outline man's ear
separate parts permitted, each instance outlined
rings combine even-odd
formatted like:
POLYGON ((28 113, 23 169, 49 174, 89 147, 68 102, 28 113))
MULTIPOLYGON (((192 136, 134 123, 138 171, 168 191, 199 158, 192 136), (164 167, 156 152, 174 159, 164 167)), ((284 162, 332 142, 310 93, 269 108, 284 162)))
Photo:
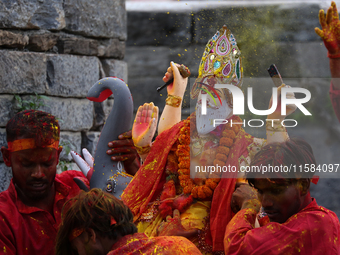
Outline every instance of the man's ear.
POLYGON ((300 186, 299 184, 300 192, 301 196, 303 196, 307 195, 308 191, 309 193, 310 183, 310 179, 306 178, 303 178, 299 180, 299 182, 300 186))
POLYGON ((6 166, 11 167, 10 152, 8 149, 3 146, 2 145, 1 150, 3 157, 4 163, 5 161, 6 166))
POLYGON ((86 231, 88 235, 89 240, 87 241, 93 241, 91 242, 96 243, 97 239, 96 233, 92 228, 88 228, 86 231))

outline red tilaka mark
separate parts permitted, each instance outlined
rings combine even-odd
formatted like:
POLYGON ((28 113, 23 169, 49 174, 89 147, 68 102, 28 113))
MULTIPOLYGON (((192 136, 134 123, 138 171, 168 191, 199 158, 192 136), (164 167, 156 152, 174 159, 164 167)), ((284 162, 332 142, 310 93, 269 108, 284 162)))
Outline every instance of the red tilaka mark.
POLYGON ((112 93, 113 92, 109 89, 105 89, 105 90, 101 92, 98 98, 94 97, 86 97, 91 101, 98 102, 102 102, 108 98, 112 93))
POLYGON ((135 127, 135 130, 136 134, 139 135, 146 131, 148 127, 148 123, 135 123, 138 125, 135 125, 134 129, 135 127))

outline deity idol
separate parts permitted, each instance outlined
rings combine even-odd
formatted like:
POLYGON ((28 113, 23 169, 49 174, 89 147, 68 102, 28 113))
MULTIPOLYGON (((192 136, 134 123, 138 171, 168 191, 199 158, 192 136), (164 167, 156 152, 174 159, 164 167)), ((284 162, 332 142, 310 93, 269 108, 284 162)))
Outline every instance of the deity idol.
MULTIPOLYGON (((223 253, 223 236, 227 224, 234 214, 230 205, 231 197, 238 179, 243 177, 238 173, 242 166, 249 165, 252 157, 259 149, 267 143, 288 140, 287 132, 280 122, 286 117, 281 115, 278 109, 268 116, 268 119, 276 119, 276 121, 267 123, 267 140, 255 138, 243 130, 241 118, 233 115, 233 104, 230 91, 218 88, 217 84, 231 84, 238 87, 242 86, 243 74, 241 55, 234 36, 225 25, 207 43, 199 68, 199 75, 191 91, 191 97, 198 99, 195 112, 185 120, 181 121, 181 108, 182 100, 186 87, 187 79, 180 76, 177 66, 173 62, 162 80, 167 81, 174 75, 174 83, 168 87, 168 97, 158 127, 158 135, 151 147, 151 140, 156 128, 158 109, 152 104, 145 104, 139 108, 133 128, 133 140, 144 162, 122 195, 122 199, 134 214, 134 220, 137 224, 139 231, 151 236, 158 235, 161 230, 173 235, 184 235, 196 244, 203 254, 223 253), (164 225, 165 220, 173 215, 174 211, 180 213, 181 222, 176 226, 164 225), (214 125, 214 119, 228 120, 228 124, 214 125), (235 171, 217 171, 218 167, 234 167, 235 171), (207 101, 207 105, 202 104, 204 97, 207 101), (197 166, 204 171, 196 171, 197 166)), ((287 105, 287 115, 296 109, 287 105)), ((284 84, 278 88, 278 96, 281 89, 284 84)))

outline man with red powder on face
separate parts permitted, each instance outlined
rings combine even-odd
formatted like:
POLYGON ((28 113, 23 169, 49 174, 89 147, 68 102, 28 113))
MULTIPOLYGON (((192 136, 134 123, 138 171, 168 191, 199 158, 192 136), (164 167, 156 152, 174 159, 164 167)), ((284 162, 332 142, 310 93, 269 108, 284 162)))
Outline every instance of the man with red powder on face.
MULTIPOLYGON (((1 151, 6 165, 12 168, 13 178, 8 189, 0 194, 0 254, 10 255, 15 254, 49 254, 54 254, 54 243, 61 220, 61 209, 65 202, 79 193, 79 188, 73 180, 74 177, 81 178, 88 185, 87 180, 81 172, 70 170, 56 176, 56 168, 62 148, 59 144, 60 130, 58 122, 53 115, 42 111, 28 110, 17 114, 7 123, 6 130, 8 147, 2 147, 1 151)), ((131 135, 125 133, 116 141, 111 142, 108 146, 123 154, 114 158, 121 161, 123 157, 130 159, 124 165, 132 172, 136 170, 134 162, 136 151, 131 148, 131 135)))
MULTIPOLYGON (((247 179, 250 185, 246 184, 241 185, 234 191, 231 207, 240 209, 227 226, 224 239, 225 254, 309 254, 339 254, 340 250, 339 236, 340 230, 339 221, 335 213, 317 204, 316 200, 310 196, 310 182, 315 180, 312 172, 302 175, 297 170, 294 176, 279 172, 269 176, 261 176, 261 172, 254 175, 247 173, 247 179), (261 227, 255 228, 257 215, 262 205, 265 216, 259 220, 261 227)), ((250 168, 269 166, 277 167, 298 165, 312 164, 316 165, 311 146, 303 140, 297 139, 292 139, 285 142, 266 145, 263 149, 256 154, 250 168)))
POLYGON ((67 171, 56 176, 56 168, 62 148, 59 144, 60 132, 58 121, 54 116, 45 112, 30 110, 17 113, 8 123, 6 127, 6 131, 8 148, 2 146, 1 150, 5 164, 12 169, 13 176, 9 188, 5 191, 0 193, 0 254, 12 255, 13 254, 40 254, 54 254, 54 243, 61 219, 61 209, 65 202, 70 198, 78 194, 79 188, 73 180, 74 177, 84 178, 88 184, 87 180, 81 172, 77 171, 67 171))

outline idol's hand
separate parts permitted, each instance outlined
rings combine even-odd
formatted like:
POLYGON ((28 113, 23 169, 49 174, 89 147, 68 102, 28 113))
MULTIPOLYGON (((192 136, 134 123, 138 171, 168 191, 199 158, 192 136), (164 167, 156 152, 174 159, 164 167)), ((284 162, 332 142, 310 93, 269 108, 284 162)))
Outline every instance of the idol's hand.
POLYGON ((182 98, 183 98, 186 88, 188 80, 188 78, 183 78, 179 71, 178 67, 181 65, 177 64, 176 64, 172 61, 171 60, 170 65, 170 66, 165 74, 162 81, 166 82, 173 78, 174 82, 168 86, 167 85, 167 89, 168 95, 178 96, 182 98))
POLYGON ((158 119, 158 107, 152 103, 146 103, 142 106, 139 107, 136 115, 132 130, 132 136, 133 142, 136 147, 139 154, 145 154, 141 149, 151 145, 152 139, 155 133, 157 125, 158 119))
POLYGON ((74 151, 71 151, 70 153, 73 159, 79 168, 83 173, 86 178, 90 181, 93 171, 94 159, 93 157, 88 150, 84 148, 82 151, 84 158, 84 160, 79 154, 74 151))
MULTIPOLYGON (((282 84, 281 86, 277 88, 277 105, 276 109, 273 113, 268 115, 267 119, 275 119, 284 120, 286 116, 287 116, 294 112, 297 108, 298 107, 294 104, 287 104, 286 107, 286 115, 281 115, 281 89, 285 87, 291 87, 288 85, 282 84)), ((295 97, 294 93, 290 92, 286 94, 286 98, 289 99, 294 99, 295 97)), ((273 95, 272 98, 270 99, 269 108, 267 109, 270 109, 272 105, 273 99, 273 95)))
POLYGON ((340 23, 337 9, 336 5, 334 1, 332 1, 331 5, 329 8, 325 18, 324 10, 320 10, 319 13, 319 21, 321 25, 322 29, 322 30, 316 27, 315 32, 322 38, 330 56, 340 54, 340 23))

